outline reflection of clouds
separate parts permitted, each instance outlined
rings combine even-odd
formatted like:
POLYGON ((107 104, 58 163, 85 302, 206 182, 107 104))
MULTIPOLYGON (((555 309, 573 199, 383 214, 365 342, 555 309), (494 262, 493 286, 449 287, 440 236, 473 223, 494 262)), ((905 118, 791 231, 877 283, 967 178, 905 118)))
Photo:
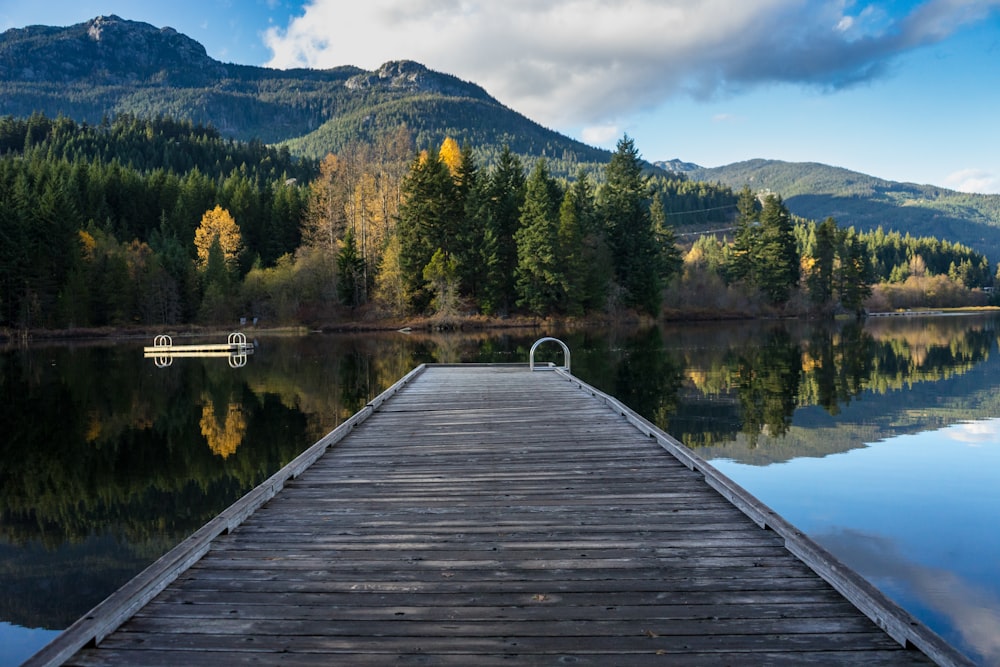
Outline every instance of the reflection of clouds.
POLYGON ((1000 442, 1000 419, 990 419, 956 424, 944 430, 943 435, 951 440, 972 444, 988 444, 1000 442))
POLYGON ((891 540, 853 530, 841 530, 836 532, 816 535, 815 539, 849 566, 871 581, 887 580, 912 595, 935 612, 947 617, 953 629, 954 635, 960 637, 963 646, 978 656, 983 664, 1000 666, 1000 600, 992 592, 978 589, 953 573, 909 561, 891 540))

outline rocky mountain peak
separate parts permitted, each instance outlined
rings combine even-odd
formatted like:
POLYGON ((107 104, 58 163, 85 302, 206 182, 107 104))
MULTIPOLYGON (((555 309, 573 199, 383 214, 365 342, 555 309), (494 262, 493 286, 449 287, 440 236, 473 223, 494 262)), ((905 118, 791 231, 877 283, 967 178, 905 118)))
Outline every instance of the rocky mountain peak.
POLYGON ((114 15, 99 16, 84 23, 63 28, 34 26, 28 28, 9 30, 0 35, 0 79, 26 81, 88 81, 93 85, 112 85, 137 82, 183 86, 200 84, 225 73, 225 66, 209 57, 202 45, 171 28, 158 28, 146 23, 126 20, 114 15))
POLYGON ((465 82, 453 76, 433 71, 421 64, 410 60, 388 61, 372 72, 365 72, 351 77, 345 84, 349 89, 354 90, 376 87, 412 92, 430 92, 463 97, 470 97, 484 99, 491 99, 487 93, 477 85, 465 82))

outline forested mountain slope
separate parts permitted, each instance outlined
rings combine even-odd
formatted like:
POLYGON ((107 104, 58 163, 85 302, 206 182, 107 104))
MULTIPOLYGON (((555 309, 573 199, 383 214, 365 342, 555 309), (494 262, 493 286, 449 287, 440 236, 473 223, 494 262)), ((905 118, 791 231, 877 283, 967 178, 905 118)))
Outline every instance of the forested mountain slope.
POLYGON ((960 242, 986 254, 994 263, 1000 256, 1000 195, 968 194, 930 185, 893 182, 845 169, 817 163, 798 163, 757 159, 714 168, 705 168, 676 161, 657 163, 663 168, 684 173, 692 179, 719 182, 738 190, 747 185, 756 190, 769 190, 781 195, 791 212, 804 218, 820 220, 832 215, 841 226, 853 226, 859 230, 871 230, 880 226, 916 236, 933 236, 960 242))
POLYGON ((438 146, 446 136, 475 145, 484 154, 496 153, 506 142, 515 153, 531 158, 545 155, 554 161, 553 168, 572 173, 579 164, 606 163, 611 154, 548 130, 501 104, 480 87, 409 61, 390 62, 373 72, 347 66, 324 70, 295 69, 282 70, 221 63, 209 57, 201 44, 173 30, 108 15, 66 28, 38 26, 9 30, 0 35, 0 115, 25 117, 39 111, 52 118, 62 115, 93 124, 122 113, 143 117, 165 116, 213 126, 225 137, 274 143, 287 142, 293 153, 316 159, 354 139, 367 139, 405 124, 411 131, 417 147, 438 146))

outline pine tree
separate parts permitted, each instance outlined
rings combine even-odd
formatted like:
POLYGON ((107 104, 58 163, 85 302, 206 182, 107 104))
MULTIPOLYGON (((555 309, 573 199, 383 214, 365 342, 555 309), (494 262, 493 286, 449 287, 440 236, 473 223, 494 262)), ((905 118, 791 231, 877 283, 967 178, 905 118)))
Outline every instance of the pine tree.
POLYGON ((859 319, 864 313, 864 302, 872 293, 871 283, 874 279, 871 263, 866 246, 852 228, 840 231, 838 241, 839 267, 835 279, 840 298, 841 305, 847 310, 854 312, 859 319))
POLYGON ((606 183, 601 192, 599 210, 608 231, 608 239, 613 255, 615 279, 624 292, 623 299, 625 305, 636 308, 654 316, 658 314, 661 301, 661 273, 658 266, 659 254, 649 215, 649 188, 642 174, 642 162, 633 141, 626 135, 618 144, 617 149, 606 169, 606 183))
POLYGON ((756 197, 749 187, 745 186, 739 196, 737 207, 738 211, 737 229, 733 243, 730 249, 726 264, 726 279, 730 282, 744 281, 752 285, 757 285, 758 279, 756 271, 759 252, 761 231, 759 223, 760 213, 756 197))
POLYGON ((668 223, 661 196, 655 193, 650 206, 650 216, 654 237, 659 248, 658 265, 661 281, 665 286, 676 275, 680 272, 683 262, 680 250, 677 245, 673 229, 668 223))
POLYGON ((765 199, 760 216, 760 243, 759 254, 754 258, 755 272, 758 277, 758 286, 773 304, 781 304, 788 301, 791 290, 798 284, 800 263, 791 215, 778 195, 768 195, 765 199))
POLYGON ((828 217, 821 223, 815 227, 815 243, 812 252, 813 266, 806 278, 810 299, 814 305, 821 309, 828 308, 831 304, 834 291, 834 271, 837 248, 838 230, 837 225, 833 218, 828 217))
POLYGON ((363 296, 365 292, 365 280, 364 261, 359 254, 353 231, 349 229, 345 235, 337 259, 337 293, 341 303, 351 307, 359 306, 363 301, 363 296))
POLYGON ((559 208, 562 197, 558 184, 550 177, 545 159, 540 159, 528 178, 524 203, 520 220, 520 226, 515 235, 518 253, 518 262, 516 271, 517 305, 526 308, 532 313, 543 315, 553 312, 565 301, 564 283, 559 252, 559 208))
POLYGON ((586 248, 584 238, 584 226, 581 220, 581 212, 576 200, 577 194, 572 186, 566 190, 559 208, 559 225, 557 235, 558 254, 561 259, 560 271, 562 278, 561 288, 563 295, 562 310, 571 315, 578 316, 583 314, 584 310, 588 266, 586 256, 586 248))
POLYGON ((423 154, 412 163, 411 168, 402 185, 402 202, 400 206, 397 227, 400 243, 400 268, 414 309, 420 313, 429 306, 433 294, 427 290, 423 272, 437 250, 442 250, 450 259, 458 245, 458 237, 461 221, 461 206, 451 174, 446 165, 435 155, 423 154))
POLYGON ((431 259, 423 269, 422 276, 433 292, 434 296, 430 304, 437 314, 448 316, 453 315, 457 306, 458 264, 450 255, 439 247, 433 254, 431 259))
POLYGON ((515 274, 517 263, 517 248, 514 237, 519 225, 521 207, 525 196, 525 174, 521 163, 506 144, 486 182, 483 205, 485 213, 485 227, 483 249, 483 265, 486 272, 486 278, 481 305, 485 313, 505 315, 511 310, 516 299, 515 274))
POLYGON ((576 288, 567 288, 567 295, 571 298, 570 311, 573 313, 572 294, 578 290, 581 308, 585 312, 600 310, 606 305, 609 286, 613 279, 614 271, 610 249, 607 242, 606 230, 597 214, 594 190, 586 173, 582 169, 567 191, 564 204, 569 209, 568 214, 574 218, 580 234, 579 260, 572 260, 572 249, 564 247, 564 255, 573 263, 565 270, 568 279, 576 288))
POLYGON ((461 293, 477 302, 486 280, 486 274, 482 260, 485 230, 485 214, 483 208, 482 180, 470 146, 467 144, 462 147, 459 163, 453 175, 455 183, 456 193, 462 208, 462 220, 457 229, 457 244, 454 250, 454 257, 456 261, 461 293))

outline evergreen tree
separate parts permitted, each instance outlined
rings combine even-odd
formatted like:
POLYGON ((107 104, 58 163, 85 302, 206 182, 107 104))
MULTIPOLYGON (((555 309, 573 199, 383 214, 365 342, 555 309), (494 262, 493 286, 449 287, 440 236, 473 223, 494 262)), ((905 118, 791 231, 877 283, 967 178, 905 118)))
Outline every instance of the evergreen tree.
POLYGON ((485 231, 485 213, 483 209, 483 184, 471 147, 467 144, 462 147, 454 177, 456 193, 462 208, 462 222, 457 230, 458 238, 454 256, 459 276, 460 292, 477 302, 486 280, 486 272, 482 261, 485 231))
POLYGON ((811 270, 806 278, 810 299, 817 308, 826 309, 831 305, 834 292, 834 272, 838 241, 838 230, 837 225, 833 218, 828 217, 823 222, 816 226, 814 235, 815 239, 811 254, 813 261, 811 270))
POLYGON ((353 230, 348 229, 344 237, 337 259, 337 291, 338 297, 343 304, 352 307, 359 306, 363 302, 365 276, 364 267, 364 261, 359 254, 353 230))
POLYGON ((557 235, 558 255, 561 259, 561 267, 563 302, 560 307, 570 315, 578 316, 583 314, 585 305, 588 270, 584 232, 584 224, 581 218, 581 207, 576 203, 578 194, 573 186, 566 190, 559 208, 559 223, 557 235))
POLYGON ((744 281, 755 286, 758 282, 758 277, 756 273, 758 255, 761 242, 760 215, 757 198, 747 185, 740 193, 737 206, 738 212, 737 228, 734 240, 729 252, 726 264, 726 277, 729 282, 744 281))
POLYGON ((526 308, 532 313, 543 315, 553 312, 565 303, 564 280, 561 264, 559 237, 559 210, 562 194, 557 183, 550 177, 545 160, 540 158, 527 181, 525 199, 520 220, 520 226, 515 235, 518 254, 518 263, 516 271, 516 282, 518 297, 517 305, 526 308))
POLYGON ((515 274, 518 256, 514 236, 519 225, 521 207, 525 196, 526 181, 523 167, 518 157, 511 152, 509 146, 505 146, 486 184, 484 196, 485 226, 483 249, 483 265, 486 272, 486 278, 481 305, 484 312, 503 315, 508 313, 514 304, 516 297, 515 274))
POLYGON ((765 199, 760 216, 760 243, 759 254, 754 258, 755 272, 758 277, 758 286, 773 304, 787 303, 791 290, 798 284, 800 272, 800 263, 791 215, 779 196, 769 194, 765 199))
POLYGON ((867 248, 852 228, 840 231, 838 242, 838 252, 840 257, 839 266, 835 280, 837 285, 841 304, 846 310, 854 312, 859 319, 864 313, 864 301, 871 295, 872 289, 873 272, 867 248))
POLYGON ((434 295, 430 305, 438 315, 452 316, 457 308, 458 266, 457 261, 439 247, 423 270, 422 275, 425 281, 430 287, 434 295))
MULTIPOLYGON (((607 301, 609 286, 615 273, 605 228, 598 217, 594 190, 586 173, 581 168, 576 179, 567 190, 565 202, 581 233, 578 261, 572 259, 574 252, 568 245, 564 244, 563 254, 572 261, 566 270, 567 280, 575 284, 576 288, 567 288, 567 296, 579 291, 580 305, 585 313, 602 309, 607 301)), ((570 313, 576 308, 570 303, 570 313)))
POLYGON ((626 135, 617 145, 617 149, 606 169, 606 183, 601 191, 599 209, 607 230, 608 240, 613 256, 615 278, 623 293, 624 304, 656 316, 659 312, 661 301, 661 272, 659 268, 659 250, 649 216, 649 188, 642 172, 642 162, 632 139, 626 135))
POLYGON ((650 217, 654 235, 659 250, 658 265, 661 281, 665 286, 675 275, 680 272, 683 262, 672 227, 669 225, 661 196, 657 193, 653 196, 650 208, 650 217))
POLYGON ((424 269, 439 248, 450 258, 457 244, 461 215, 455 185, 448 167, 435 155, 424 153, 412 163, 411 168, 402 185, 402 201, 400 205, 397 227, 400 243, 399 265, 413 308, 418 312, 424 311, 434 295, 425 288, 424 269))

